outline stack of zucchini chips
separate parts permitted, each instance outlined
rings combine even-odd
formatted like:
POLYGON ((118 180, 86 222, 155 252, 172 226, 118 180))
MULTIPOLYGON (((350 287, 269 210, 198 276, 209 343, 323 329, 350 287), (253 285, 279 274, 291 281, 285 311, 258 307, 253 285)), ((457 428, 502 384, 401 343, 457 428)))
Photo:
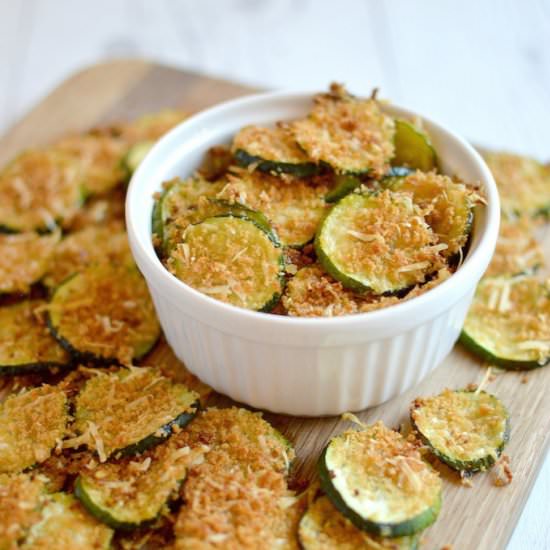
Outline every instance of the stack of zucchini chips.
POLYGON ((286 440, 259 415, 238 408, 198 410, 211 390, 191 375, 174 357, 164 341, 159 341, 160 328, 147 287, 131 257, 124 227, 125 187, 129 176, 154 141, 185 117, 179 111, 164 111, 127 124, 66 137, 46 147, 29 150, 14 158, 0 174, 0 548, 75 550, 159 548, 189 548, 230 545, 260 547, 259 541, 294 541, 300 501, 288 487, 287 474, 294 452, 286 440))
POLYGON ((244 126, 234 137, 230 147, 216 147, 207 153, 205 163, 191 178, 168 181, 157 198, 153 216, 153 242, 168 271, 207 296, 247 309, 296 316, 333 316, 371 311, 417 296, 448 278, 462 261, 472 228, 474 207, 484 201, 475 187, 439 172, 435 150, 419 122, 390 117, 376 98, 363 99, 352 96, 340 85, 332 85, 329 92, 315 96, 310 112, 302 119, 280 122, 273 127, 244 126))
POLYGON ((490 364, 504 369, 527 370, 544 366, 550 362, 550 281, 543 251, 536 237, 548 231, 548 221, 550 217, 550 165, 544 165, 533 159, 509 153, 484 152, 485 159, 494 175, 500 193, 502 214, 500 231, 495 254, 489 267, 478 287, 460 339, 466 347, 490 364))

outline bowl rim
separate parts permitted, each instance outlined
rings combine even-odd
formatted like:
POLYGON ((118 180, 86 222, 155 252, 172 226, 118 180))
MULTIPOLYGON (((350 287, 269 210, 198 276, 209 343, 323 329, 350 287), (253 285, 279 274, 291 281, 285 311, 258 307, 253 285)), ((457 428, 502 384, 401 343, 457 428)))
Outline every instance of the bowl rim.
MULTIPOLYGON (((128 236, 135 259, 147 281, 161 293, 184 296, 193 301, 195 305, 207 309, 214 315, 220 314, 256 324, 293 328, 321 329, 325 331, 358 328, 364 328, 370 325, 387 324, 389 320, 408 315, 425 308, 440 311, 442 306, 436 307, 445 297, 450 297, 453 290, 472 287, 469 280, 476 276, 476 284, 489 263, 497 239, 500 216, 500 205, 496 184, 489 169, 479 153, 464 138, 422 114, 393 103, 383 104, 383 108, 411 118, 418 117, 435 129, 440 134, 454 142, 469 156, 482 176, 481 181, 487 201, 484 228, 477 228, 479 239, 475 250, 469 252, 460 268, 447 279, 423 294, 393 305, 369 312, 330 317, 309 317, 287 316, 249 310, 223 302, 200 292, 177 278, 166 269, 154 251, 151 238, 145 243, 136 229, 139 221, 134 213, 133 203, 139 182, 143 178, 147 168, 154 163, 162 163, 161 152, 170 142, 176 141, 181 133, 194 126, 198 129, 205 124, 223 118, 228 112, 246 107, 266 105, 279 101, 302 101, 313 96, 315 92, 308 91, 280 91, 255 93, 222 102, 191 116, 172 129, 155 143, 132 177, 127 190, 126 203, 126 223, 128 236), (159 279, 152 282, 152 276, 159 279)), ((463 291, 455 301, 463 297, 463 291)), ((447 310, 452 304, 447 301, 447 310)), ((162 182, 158 182, 159 190, 162 182)))

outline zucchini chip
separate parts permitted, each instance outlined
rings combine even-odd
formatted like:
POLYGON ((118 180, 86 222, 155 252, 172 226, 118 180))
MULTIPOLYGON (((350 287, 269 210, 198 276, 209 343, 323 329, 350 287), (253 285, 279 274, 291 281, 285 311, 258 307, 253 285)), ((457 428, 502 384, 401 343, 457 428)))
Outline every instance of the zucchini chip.
POLYGON ((399 167, 406 167, 427 172, 437 169, 437 157, 428 135, 406 120, 396 119, 395 124, 394 144, 395 150, 392 165, 399 167))
POLYGON ((8 235, 0 234, 0 294, 18 293, 25 294, 29 292, 32 285, 40 281, 50 266, 54 250, 60 239, 60 232, 40 236, 35 233, 27 233, 8 235))
POLYGON ((127 149, 125 141, 109 132, 101 132, 97 131, 85 134, 66 137, 57 143, 55 147, 70 157, 79 168, 83 186, 87 195, 105 194, 129 178, 122 161, 127 149))
POLYGON ((51 288, 55 288, 69 277, 84 269, 91 264, 104 262, 121 264, 130 262, 132 257, 123 223, 119 222, 112 222, 102 225, 90 226, 70 234, 63 238, 55 248, 47 275, 44 279, 44 283, 51 288))
POLYGON ((152 523, 160 514, 170 497, 175 494, 186 475, 188 467, 202 460, 202 454, 191 451, 189 447, 172 446, 170 442, 160 445, 136 458, 125 458, 118 461, 101 464, 90 470, 84 470, 77 479, 75 486, 75 495, 94 517, 113 528, 128 530, 152 523))
POLYGON ((40 511, 43 499, 43 493, 45 489, 44 482, 38 477, 33 478, 27 474, 0 474, 0 549, 5 550, 10 550, 19 548, 31 526, 40 520, 40 511))
POLYGON ((423 210, 413 202, 408 194, 386 190, 375 194, 350 194, 339 201, 326 217, 318 229, 315 244, 318 259, 325 270, 347 288, 361 292, 370 290, 377 294, 394 293, 425 281, 427 276, 443 266, 443 258, 439 252, 448 246, 438 242, 438 237, 424 219, 423 210))
POLYGON ((427 398, 418 398, 413 402, 410 413, 412 425, 437 457, 455 470, 470 472, 485 471, 494 464, 502 452, 509 438, 509 416, 507 410, 498 398, 483 391, 450 390, 446 389, 438 396, 427 398))
POLYGON ((141 453, 169 438, 174 432, 187 425, 194 417, 198 408, 198 395, 180 384, 175 384, 152 368, 142 367, 131 367, 108 373, 98 371, 97 375, 88 380, 76 399, 76 410, 73 428, 80 435, 66 442, 66 447, 74 447, 83 444, 96 451, 101 462, 105 462, 108 457, 114 454, 121 457, 141 453))
POLYGON ((231 460, 241 462, 248 470, 267 469, 286 474, 295 455, 294 449, 288 440, 262 417, 261 413, 252 412, 242 408, 233 407, 222 409, 212 408, 200 413, 187 429, 190 446, 194 447, 203 443, 209 445, 213 449, 221 449, 231 460))
POLYGON ((401 435, 379 422, 360 431, 347 431, 331 440, 320 457, 319 466, 321 486, 336 508, 358 528, 380 536, 391 537, 409 536, 421 531, 434 522, 439 512, 441 501, 441 480, 438 474, 423 460, 416 446, 401 435))
POLYGON ((494 256, 484 276, 512 275, 532 273, 545 264, 544 254, 532 231, 531 222, 525 218, 510 220, 502 217, 494 256))
POLYGON ((298 144, 314 162, 328 164, 338 173, 364 174, 368 172, 372 176, 381 176, 385 171, 394 153, 393 137, 394 133, 394 120, 383 113, 378 102, 373 99, 364 100, 350 96, 342 86, 333 83, 330 93, 318 95, 314 99, 314 107, 306 118, 291 123, 290 127, 298 144))
POLYGON ((296 143, 287 126, 279 125, 274 128, 265 128, 254 126, 246 126, 239 131, 234 138, 232 148, 237 162, 240 166, 247 167, 252 165, 255 169, 265 172, 277 174, 290 174, 297 177, 308 177, 316 174, 319 170, 318 166, 308 158, 296 143))
POLYGON ((135 265, 97 264, 89 267, 65 281, 55 290, 48 308, 48 325, 52 334, 67 351, 80 361, 104 365, 115 363, 131 363, 132 359, 138 359, 144 356, 155 344, 160 334, 160 328, 146 284, 135 265))
POLYGON ((108 550, 114 533, 112 529, 100 523, 86 512, 81 505, 72 495, 61 493, 56 493, 45 497, 45 505, 42 509, 40 521, 32 526, 24 542, 21 546, 22 550, 54 549, 59 550, 108 550))
POLYGON ((280 177, 234 168, 228 178, 229 182, 219 194, 218 198, 226 200, 231 203, 240 203, 252 209, 263 213, 270 222, 280 238, 283 245, 295 248, 301 248, 313 239, 318 226, 328 209, 325 197, 330 188, 326 180, 322 178, 308 180, 296 178, 290 176, 280 177))
POLYGON ((146 156, 152 148, 155 142, 151 141, 142 141, 144 142, 139 142, 131 146, 126 153, 122 162, 128 176, 132 176, 146 156))
POLYGON ((38 300, 29 300, 20 302, 0 308, 0 376, 9 375, 18 375, 44 371, 53 368, 65 369, 72 367, 70 357, 66 352, 49 333, 46 327, 37 316, 37 312, 46 306, 45 302, 38 300))
POLYGON ((448 246, 441 251, 443 255, 449 257, 459 252, 467 243, 472 226, 473 218, 473 207, 480 198, 472 189, 461 183, 455 182, 447 176, 435 174, 434 172, 426 173, 417 171, 405 177, 390 178, 387 183, 392 190, 411 195, 414 203, 426 212, 425 219, 442 242, 448 246))
POLYGON ((533 217, 541 215, 546 217, 550 216, 550 165, 544 165, 533 159, 523 156, 505 153, 487 152, 483 156, 493 174, 499 190, 502 210, 508 217, 514 217, 515 215, 533 217))
POLYGON ((125 208, 125 198, 126 192, 123 186, 115 187, 110 193, 102 195, 93 196, 88 199, 82 208, 78 211, 65 228, 68 232, 74 232, 79 231, 93 225, 108 225, 112 223, 119 224, 124 224, 125 208))
POLYGON ((543 366, 550 362, 550 281, 542 282, 533 277, 527 276, 505 277, 507 276, 485 278, 478 286, 461 334, 460 340, 469 350, 490 363, 506 369, 525 370, 543 366))
POLYGON ((333 188, 325 194, 325 201, 328 203, 333 203, 337 202, 342 198, 350 193, 362 185, 362 181, 357 177, 343 174, 335 176, 335 180, 333 188))
POLYGON ((195 177, 182 180, 177 178, 163 184, 163 192, 156 198, 152 216, 152 227, 154 235, 159 239, 165 252, 169 252, 180 239, 181 232, 190 224, 199 222, 212 215, 216 215, 220 212, 208 199, 214 197, 221 189, 221 185, 213 183, 199 177, 195 177))
POLYGON ((271 235, 249 219, 230 216, 208 218, 199 224, 188 226, 182 236, 183 243, 178 244, 168 260, 168 267, 177 278, 205 294, 236 306, 259 311, 269 311, 278 301, 283 289, 283 257, 280 246, 272 240, 271 235))
POLYGON ((67 399, 65 393, 57 388, 49 385, 45 385, 17 394, 8 396, 6 400, 0 404, 0 473, 19 472, 44 461, 49 457, 53 449, 65 435, 68 418, 67 405, 67 399))
POLYGON ((308 508, 300 522, 299 529, 299 541, 303 550, 414 550, 418 547, 418 535, 394 538, 387 538, 370 534, 358 529, 345 517, 338 512, 327 497, 323 496, 315 500, 308 508))
POLYGON ((67 223, 82 205, 84 197, 80 167, 71 157, 55 149, 49 150, 30 150, 18 156, 0 172, 0 228, 6 232, 49 231, 55 228, 58 223, 67 223))

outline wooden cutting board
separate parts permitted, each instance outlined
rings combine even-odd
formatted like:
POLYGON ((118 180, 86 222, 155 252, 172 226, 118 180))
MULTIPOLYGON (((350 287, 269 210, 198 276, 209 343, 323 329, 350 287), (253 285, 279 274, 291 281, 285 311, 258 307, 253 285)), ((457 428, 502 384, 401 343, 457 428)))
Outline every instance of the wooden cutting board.
MULTIPOLYGON (((443 507, 437 523, 425 533, 423 549, 439 549, 453 543, 455 550, 490 549, 504 549, 516 524, 546 454, 550 437, 550 366, 525 375, 511 372, 499 373, 487 389, 500 397, 510 410, 512 422, 511 440, 506 452, 511 456, 514 479, 511 485, 502 488, 494 487, 488 474, 477 474, 470 489, 460 484, 458 475, 442 466, 440 470, 445 481, 443 507)), ((250 92, 251 88, 142 61, 114 61, 90 67, 72 76, 33 109, 0 140, 0 165, 22 149, 42 144, 71 130, 83 130, 95 125, 129 118, 166 107, 180 107, 190 111, 196 111, 218 102, 250 92)), ((396 427, 407 418, 409 404, 415 396, 436 394, 446 387, 458 388, 481 380, 486 372, 481 363, 457 346, 449 357, 425 381, 403 395, 358 415, 361 420, 368 423, 381 419, 389 426, 396 427)), ((296 473, 298 477, 311 478, 320 452, 331 435, 340 432, 350 424, 337 418, 306 419, 267 414, 267 418, 293 442, 297 452, 296 473)), ((550 240, 546 238, 546 253, 550 259, 550 240)))

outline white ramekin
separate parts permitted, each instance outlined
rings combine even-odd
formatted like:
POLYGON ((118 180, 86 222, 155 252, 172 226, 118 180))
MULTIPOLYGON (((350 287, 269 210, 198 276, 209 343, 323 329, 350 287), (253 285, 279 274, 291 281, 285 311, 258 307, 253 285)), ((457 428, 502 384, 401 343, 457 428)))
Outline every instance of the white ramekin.
MULTIPOLYGON (((494 250, 499 226, 499 199, 493 178, 479 154, 463 139, 422 116, 423 123, 431 137, 444 172, 481 185, 489 203, 477 210, 470 250, 465 262, 452 277, 424 295, 379 311, 336 318, 293 318, 249 311, 228 305, 204 295, 172 276, 157 258, 151 242, 151 217, 154 193, 160 190, 162 182, 177 176, 188 177, 198 165, 209 146, 228 142, 237 130, 247 124, 265 125, 302 116, 309 110, 311 93, 264 93, 226 102, 192 117, 171 131, 157 143, 134 174, 128 191, 126 207, 127 230, 134 257, 149 286, 166 338, 176 354, 190 370, 219 392, 255 407, 295 415, 328 415, 364 409, 392 398, 420 381, 449 354, 458 336, 477 284, 488 264, 494 250)), ((419 115, 395 106, 386 106, 385 110, 394 116, 411 117, 419 115)))

